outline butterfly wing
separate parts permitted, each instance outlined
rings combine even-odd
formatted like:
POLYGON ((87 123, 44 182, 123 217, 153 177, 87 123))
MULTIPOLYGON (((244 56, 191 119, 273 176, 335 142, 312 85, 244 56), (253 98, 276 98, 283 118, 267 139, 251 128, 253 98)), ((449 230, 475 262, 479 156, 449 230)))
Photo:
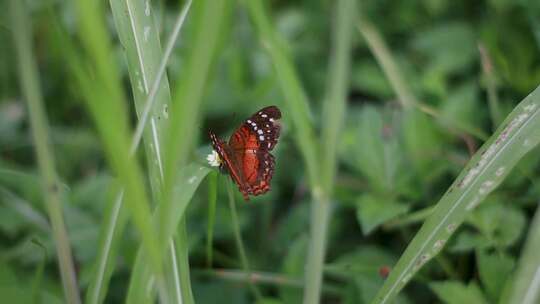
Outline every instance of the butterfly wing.
POLYGON ((228 144, 224 142, 216 136, 213 132, 209 132, 213 148, 220 157, 221 161, 220 169, 225 169, 230 175, 239 188, 243 195, 246 200, 249 200, 248 193, 249 186, 250 185, 246 184, 244 176, 237 158, 235 155, 235 153, 228 144))
POLYGON ((276 144, 280 134, 280 126, 277 120, 281 118, 281 111, 275 106, 270 106, 260 110, 244 122, 241 127, 234 132, 229 141, 228 146, 232 149, 235 158, 241 169, 246 186, 240 192, 256 195, 262 194, 270 190, 270 182, 272 178, 274 169, 274 158, 270 153, 276 144))

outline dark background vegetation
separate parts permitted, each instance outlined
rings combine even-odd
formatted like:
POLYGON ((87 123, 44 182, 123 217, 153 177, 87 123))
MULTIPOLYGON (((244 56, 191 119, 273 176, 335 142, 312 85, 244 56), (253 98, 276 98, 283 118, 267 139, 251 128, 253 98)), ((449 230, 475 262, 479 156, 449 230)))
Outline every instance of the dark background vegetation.
MULTIPOLYGON (((515 105, 540 84, 540 2, 522 0, 460 1, 434 0, 398 1, 361 1, 359 12, 381 33, 400 68, 403 78, 418 100, 438 110, 436 116, 405 111, 361 33, 355 29, 346 121, 341 135, 335 203, 329 235, 323 292, 325 303, 368 303, 383 281, 378 270, 393 265, 433 207, 472 155, 515 105)), ((538 148, 519 163, 507 180, 467 220, 438 257, 427 265, 399 297, 409 303, 495 303, 503 295, 506 282, 520 254, 527 228, 540 196, 538 148)), ((62 302, 62 291, 52 242, 40 190, 25 104, 21 101, 16 65, 4 3, 0 5, 0 100, 0 294, 22 300, 31 289, 37 270, 44 264, 44 303, 62 302)), ((113 198, 112 177, 105 163, 100 142, 87 113, 70 83, 55 41, 50 35, 43 1, 27 1, 31 4, 35 48, 59 174, 62 182, 64 209, 82 291, 89 284, 89 268, 96 257, 98 231, 104 207, 113 198)), ((275 153, 277 161, 271 192, 238 207, 251 268, 274 276, 301 279, 305 265, 310 199, 302 157, 291 139, 286 108, 283 108, 283 132, 275 153)), ((192 156, 201 162, 208 150, 207 129, 226 137, 250 114, 268 104, 282 105, 282 96, 269 58, 262 49, 246 11, 237 4, 231 23, 224 31, 215 67, 205 96, 203 116, 199 123, 199 148, 192 156)), ((320 123, 320 104, 325 91, 328 72, 332 1, 271 1, 272 17, 279 32, 284 36, 309 97, 314 124, 320 123)), ((193 287, 197 303, 250 303, 249 288, 231 274, 206 269, 205 243, 207 224, 207 185, 203 182, 187 212, 193 287)), ((219 180, 214 246, 214 267, 240 271, 226 199, 223 175, 219 180)), ((106 302, 123 302, 138 242, 137 235, 128 227, 124 236, 116 269, 106 302)), ((300 303, 302 290, 279 282, 261 285, 265 295, 276 299, 276 303, 300 303)), ((177 1, 153 1, 165 41, 179 8, 177 1)), ((189 21, 169 65, 169 79, 173 84, 182 67, 182 53, 190 46, 189 21)), ((53 1, 68 29, 77 22, 69 1, 53 1)), ((117 58, 125 76, 126 92, 131 92, 122 50, 116 42, 117 58)), ((111 33, 115 29, 109 18, 111 33)))

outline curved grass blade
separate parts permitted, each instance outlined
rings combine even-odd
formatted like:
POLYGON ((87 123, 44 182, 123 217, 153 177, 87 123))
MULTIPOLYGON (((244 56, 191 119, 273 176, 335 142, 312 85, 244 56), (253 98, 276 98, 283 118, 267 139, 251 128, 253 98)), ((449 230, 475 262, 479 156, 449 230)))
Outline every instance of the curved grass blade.
POLYGON ((534 304, 540 302, 540 256, 538 253, 540 250, 540 208, 537 208, 537 210, 531 225, 529 235, 525 244, 524 248, 514 280, 513 288, 508 303, 534 304))
MULTIPOLYGON (((165 71, 169 58, 190 7, 191 1, 187 3, 178 17, 166 47, 165 53, 162 58, 158 36, 154 26, 150 7, 141 1, 128 2, 111 0, 110 2, 117 29, 126 52, 136 108, 140 118, 131 143, 130 155, 134 154, 140 142, 143 131, 145 129, 145 148, 154 198, 157 198, 160 190, 163 173, 161 149, 162 144, 158 136, 166 126, 170 101, 169 86, 165 71), (146 128, 146 123, 151 111, 152 115, 150 128, 146 128), (150 82, 152 84, 149 95, 147 90, 150 82), (144 47, 141 46, 140 42, 144 42, 144 47)), ((100 250, 96 265, 95 273, 87 295, 87 303, 101 303, 105 296, 112 271, 112 261, 115 256, 116 239, 121 236, 126 222, 123 216, 123 191, 120 191, 110 209, 105 214, 104 226, 101 233, 100 250)), ((179 286, 175 286, 178 291, 179 286)))
MULTIPOLYGON (((169 214, 167 221, 168 225, 165 228, 167 240, 173 237, 184 216, 185 211, 193 195, 203 179, 211 171, 206 167, 194 164, 190 164, 181 171, 181 175, 175 185, 171 209, 175 211, 169 214)), ((148 264, 144 262, 146 258, 144 251, 139 248, 132 273, 127 299, 127 303, 144 303, 152 300, 153 284, 152 274, 148 264)), ((152 221, 156 226, 158 221, 162 220, 160 217, 162 205, 159 205, 153 213, 152 221)), ((183 262, 179 260, 180 268, 183 262)), ((182 254, 177 252, 176 254, 182 254)), ((183 284, 182 280, 180 283, 183 284)))
POLYGON ((500 184, 520 159, 540 142, 540 87, 538 87, 519 104, 508 116, 499 128, 473 157, 469 163, 435 207, 432 215, 428 218, 405 251, 383 286, 379 291, 372 303, 388 303, 392 301, 400 290, 405 286, 419 269, 442 249, 449 238, 462 223, 467 215, 491 192, 500 184))

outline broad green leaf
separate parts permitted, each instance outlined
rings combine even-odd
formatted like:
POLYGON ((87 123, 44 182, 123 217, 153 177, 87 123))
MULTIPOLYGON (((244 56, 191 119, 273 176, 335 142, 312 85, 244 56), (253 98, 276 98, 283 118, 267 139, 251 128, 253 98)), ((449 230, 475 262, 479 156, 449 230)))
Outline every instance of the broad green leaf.
POLYGON ((506 206, 500 203, 490 203, 480 207, 471 214, 465 221, 476 228, 488 239, 489 239, 492 246, 498 246, 507 247, 516 243, 521 235, 525 226, 526 222, 525 216, 520 209, 512 205, 506 206))
POLYGON ((506 283, 510 277, 511 272, 514 268, 515 262, 512 257, 504 253, 500 254, 496 253, 489 253, 484 250, 477 250, 476 257, 480 279, 487 295, 490 299, 490 303, 496 303, 500 297, 506 283))
POLYGON ((380 225, 387 221, 407 212, 411 206, 405 204, 393 201, 383 197, 367 194, 358 198, 356 203, 357 207, 356 214, 364 235, 368 235, 380 225))
POLYGON ((468 286, 458 281, 445 281, 443 282, 430 283, 430 288, 435 292, 440 300, 447 304, 461 304, 465 303, 486 304, 488 303, 477 284, 475 282, 471 282, 468 286))
POLYGON ((380 98, 390 98, 394 96, 392 89, 390 85, 381 70, 372 59, 358 62, 353 65, 352 76, 351 80, 353 88, 362 90, 367 93, 372 94, 380 98))
POLYGON ((408 108, 403 111, 402 128, 403 140, 404 146, 409 157, 412 161, 412 164, 421 177, 428 176, 428 171, 433 170, 433 166, 441 160, 440 155, 442 148, 443 142, 439 131, 433 120, 429 119, 427 115, 414 108, 408 108))
POLYGON ((460 22, 442 24, 417 33, 416 38, 413 42, 413 47, 422 52, 430 58, 429 69, 435 70, 444 75, 461 71, 465 68, 472 64, 477 57, 477 49, 473 30, 468 24, 460 22))
POLYGON ((348 127, 344 131, 343 139, 341 149, 341 157, 349 164, 364 175, 368 180, 371 186, 377 191, 385 193, 395 191, 403 184, 405 175, 403 170, 399 170, 403 164, 402 161, 402 155, 397 139, 390 126, 386 126, 381 113, 376 107, 368 106, 361 110, 359 114, 352 112, 352 118, 353 120, 348 127))

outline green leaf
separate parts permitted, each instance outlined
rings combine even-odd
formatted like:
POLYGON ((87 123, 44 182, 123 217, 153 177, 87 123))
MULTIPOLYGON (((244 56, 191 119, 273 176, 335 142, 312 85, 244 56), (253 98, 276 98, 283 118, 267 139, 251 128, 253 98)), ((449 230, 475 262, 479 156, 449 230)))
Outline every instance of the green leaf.
POLYGON ((498 246, 507 247, 516 243, 523 232, 526 222, 525 216, 521 210, 514 206, 507 206, 500 203, 490 203, 482 206, 470 215, 466 221, 475 227, 488 239, 489 239, 492 246, 498 246))
POLYGON ((353 112, 351 116, 353 120, 348 127, 344 131, 343 140, 341 144, 341 157, 354 168, 362 173, 368 180, 371 186, 380 192, 387 193, 390 191, 396 191, 403 183, 405 175, 399 170, 403 164, 402 159, 402 154, 396 137, 391 128, 386 128, 381 112, 376 107, 368 106, 361 110, 359 114, 353 112), (384 136, 389 132, 389 136, 384 136))
POLYGON ((488 303, 477 284, 475 282, 471 282, 468 286, 462 283, 457 281, 446 281, 442 282, 438 282, 429 284, 430 288, 435 292, 439 299, 443 301, 443 303, 452 304, 474 303, 477 304, 488 303))
POLYGON ((352 276, 357 277, 361 275, 365 275, 382 282, 382 279, 379 274, 380 268, 384 266, 390 266, 394 264, 396 260, 396 257, 381 248, 373 246, 361 246, 354 250, 339 257, 334 261, 327 265, 327 269, 330 273, 345 276, 352 276))
POLYGON ((477 51, 475 37, 473 30, 468 24, 462 22, 448 23, 432 27, 425 31, 418 32, 412 46, 426 55, 430 58, 429 69, 437 71, 444 75, 461 71, 472 64, 477 57, 477 51))
POLYGON ((515 264, 515 260, 510 256, 506 254, 489 253, 484 250, 477 250, 476 256, 480 278, 491 303, 496 303, 500 297, 505 285, 509 278, 515 264))
POLYGON ((396 202, 380 197, 368 194, 359 197, 356 203, 357 207, 357 218, 362 228, 363 235, 368 235, 380 225, 391 219, 395 218, 397 216, 405 213, 409 210, 410 206, 402 203, 396 202))
POLYGON ((443 148, 442 145, 441 135, 432 119, 429 119, 427 115, 414 108, 411 107, 404 109, 402 123, 402 130, 404 146, 409 157, 419 176, 423 177, 429 175, 430 170, 432 170, 435 163, 440 162, 440 153, 443 148))
POLYGON ((372 94, 378 97, 383 98, 390 98, 394 97, 392 89, 385 76, 381 70, 372 59, 358 62, 353 67, 351 80, 353 88, 359 89, 369 94, 372 94))

